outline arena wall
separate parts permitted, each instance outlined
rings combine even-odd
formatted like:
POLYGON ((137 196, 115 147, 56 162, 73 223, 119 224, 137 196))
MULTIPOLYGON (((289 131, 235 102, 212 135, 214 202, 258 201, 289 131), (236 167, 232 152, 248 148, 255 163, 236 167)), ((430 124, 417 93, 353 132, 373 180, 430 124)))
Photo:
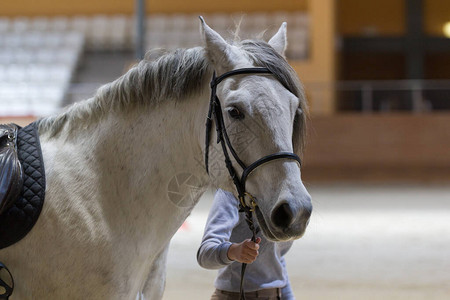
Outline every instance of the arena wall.
POLYGON ((450 180, 450 155, 448 149, 450 149, 450 115, 446 113, 420 114, 392 114, 341 114, 329 116, 317 116, 312 118, 309 130, 309 139, 304 161, 304 180, 309 181, 385 181, 389 180, 406 181, 435 181, 444 182, 450 180))

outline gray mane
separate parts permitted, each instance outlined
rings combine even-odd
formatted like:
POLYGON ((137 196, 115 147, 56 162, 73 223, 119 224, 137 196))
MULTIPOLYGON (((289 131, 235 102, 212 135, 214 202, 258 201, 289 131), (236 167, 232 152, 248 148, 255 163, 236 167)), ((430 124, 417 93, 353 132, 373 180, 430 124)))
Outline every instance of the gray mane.
POLYGON ((206 79, 206 75, 210 76, 212 73, 203 48, 198 47, 190 49, 178 49, 172 52, 162 54, 154 52, 149 52, 143 60, 124 75, 115 81, 100 88, 95 96, 103 105, 108 105, 109 100, 114 98, 114 103, 109 103, 117 109, 125 109, 131 105, 144 105, 150 103, 156 103, 166 99, 178 100, 194 95, 200 91, 206 79), (152 56, 156 56, 156 59, 152 60, 152 56))
POLYGON ((194 95, 200 91, 207 77, 211 77, 212 71, 203 48, 198 47, 190 49, 178 49, 172 52, 152 51, 147 53, 145 58, 132 68, 125 74, 114 81, 99 88, 93 98, 76 103, 70 106, 61 114, 39 120, 39 133, 48 133, 52 136, 56 135, 66 123, 74 123, 78 120, 83 120, 84 125, 110 111, 124 110, 141 105, 155 104, 166 99, 177 100, 194 95))
MULTIPOLYGON (((202 87, 210 78, 213 71, 203 47, 188 49, 178 49, 172 52, 164 53, 149 52, 143 60, 133 67, 125 74, 116 80, 99 88, 94 97, 85 101, 73 104, 61 114, 39 120, 39 130, 41 134, 47 133, 51 136, 55 135, 67 124, 74 126, 82 121, 84 127, 108 112, 129 109, 136 106, 149 105, 169 100, 177 101, 200 93, 202 87)), ((283 85, 300 99, 301 108, 304 112, 296 122, 300 122, 299 142, 305 140, 306 128, 305 130, 307 109, 303 89, 295 72, 283 57, 278 54, 273 48, 263 41, 247 40, 235 44, 243 49, 254 62, 256 66, 265 67, 272 71, 274 75, 283 85)), ((300 151, 304 148, 302 142, 297 147, 300 151)))

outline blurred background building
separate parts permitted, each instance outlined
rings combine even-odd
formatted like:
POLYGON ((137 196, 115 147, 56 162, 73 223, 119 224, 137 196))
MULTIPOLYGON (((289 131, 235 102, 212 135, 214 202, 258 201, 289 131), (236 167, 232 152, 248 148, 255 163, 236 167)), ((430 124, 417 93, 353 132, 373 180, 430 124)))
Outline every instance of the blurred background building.
POLYGON ((135 60, 138 32, 142 33, 145 49, 201 46, 198 15, 202 15, 213 28, 232 39, 235 25, 241 22, 240 36, 246 38, 260 35, 268 40, 284 20, 288 22, 288 42, 287 57, 304 83, 311 109, 310 137, 305 160, 304 176, 306 181, 449 181, 450 174, 450 2, 438 0, 388 0, 370 1, 348 0, 315 0, 257 1, 243 0, 215 1, 193 0, 146 1, 144 30, 140 31, 136 27, 137 5, 134 1, 105 0, 85 1, 20 0, 3 2, 0 12, 0 117, 3 121, 12 120, 22 123, 56 112, 69 103, 90 97, 99 86, 120 76, 135 60))

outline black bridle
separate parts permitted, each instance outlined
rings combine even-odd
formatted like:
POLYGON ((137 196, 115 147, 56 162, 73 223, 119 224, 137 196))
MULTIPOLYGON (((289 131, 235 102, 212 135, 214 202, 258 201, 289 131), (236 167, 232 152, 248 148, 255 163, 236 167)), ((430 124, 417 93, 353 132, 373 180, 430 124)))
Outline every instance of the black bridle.
MULTIPOLYGON (((220 143, 224 154, 226 167, 232 179, 238 193, 240 212, 244 212, 247 224, 252 232, 252 241, 256 241, 256 230, 253 221, 252 213, 255 209, 257 205, 256 199, 249 193, 245 190, 246 181, 251 172, 261 165, 274 160, 283 159, 291 159, 297 161, 301 166, 301 160, 297 155, 291 152, 280 152, 268 155, 261 158, 247 166, 239 157, 233 147, 229 139, 225 125, 220 101, 216 94, 217 89, 217 85, 225 79, 231 76, 245 74, 273 74, 268 68, 242 68, 227 72, 218 77, 214 73, 210 84, 211 88, 211 93, 209 109, 206 124, 205 153, 205 164, 206 170, 209 174, 209 151, 211 127, 213 121, 212 117, 214 116, 214 121, 216 126, 217 138, 217 143, 220 143), (243 170, 242 175, 238 176, 230 158, 229 151, 243 170), (249 200, 249 206, 246 202, 247 197, 249 200)), ((240 299, 245 299, 243 287, 243 282, 246 266, 243 262, 241 271, 240 294, 240 299)))

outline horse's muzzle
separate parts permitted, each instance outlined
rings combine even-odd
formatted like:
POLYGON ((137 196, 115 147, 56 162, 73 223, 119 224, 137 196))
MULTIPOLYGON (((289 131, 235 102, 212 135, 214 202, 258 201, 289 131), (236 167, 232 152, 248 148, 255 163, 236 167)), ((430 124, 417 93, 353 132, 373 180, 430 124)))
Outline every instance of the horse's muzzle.
POLYGON ((268 239, 275 241, 281 241, 297 239, 303 236, 309 223, 312 211, 312 206, 310 200, 298 207, 295 206, 286 201, 281 201, 272 211, 270 215, 270 220, 264 216, 260 209, 256 208, 256 213, 259 224, 263 232, 268 239))

